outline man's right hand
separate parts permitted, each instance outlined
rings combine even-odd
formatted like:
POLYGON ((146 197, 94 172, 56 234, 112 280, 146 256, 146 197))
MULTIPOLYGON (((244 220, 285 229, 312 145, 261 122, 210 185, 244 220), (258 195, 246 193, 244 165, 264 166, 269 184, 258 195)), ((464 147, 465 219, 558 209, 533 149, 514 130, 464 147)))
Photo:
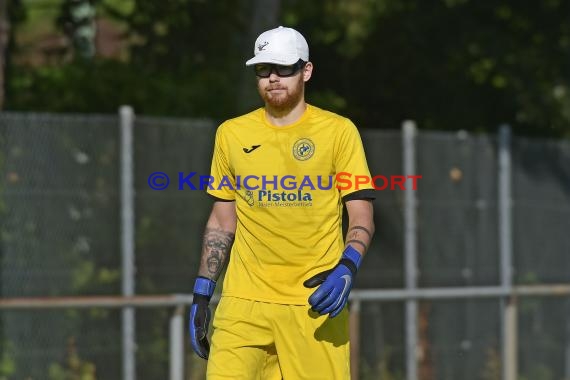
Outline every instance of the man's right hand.
POLYGON ((193 302, 190 309, 189 331, 191 340, 192 347, 196 354, 204 359, 208 359, 210 346, 207 337, 208 329, 211 316, 211 312, 209 308, 209 303, 215 288, 216 282, 205 277, 200 276, 196 279, 193 291, 193 302))

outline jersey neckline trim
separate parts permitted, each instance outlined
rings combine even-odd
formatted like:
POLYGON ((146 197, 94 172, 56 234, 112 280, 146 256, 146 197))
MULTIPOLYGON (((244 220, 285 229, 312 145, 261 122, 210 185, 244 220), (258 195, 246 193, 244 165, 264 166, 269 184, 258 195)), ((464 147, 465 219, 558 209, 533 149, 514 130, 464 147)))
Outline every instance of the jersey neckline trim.
POLYGON ((264 125, 272 129, 277 130, 288 130, 296 127, 302 123, 306 121, 313 112, 314 107, 307 103, 306 105, 306 109, 298 120, 288 125, 282 126, 276 126, 270 123, 266 116, 265 108, 260 108, 260 117, 264 125))

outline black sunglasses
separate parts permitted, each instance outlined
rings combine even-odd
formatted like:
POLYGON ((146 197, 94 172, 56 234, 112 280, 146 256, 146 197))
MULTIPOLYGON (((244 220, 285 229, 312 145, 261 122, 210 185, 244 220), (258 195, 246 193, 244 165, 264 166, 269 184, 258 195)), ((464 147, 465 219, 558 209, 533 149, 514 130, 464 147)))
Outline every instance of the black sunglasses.
POLYGON ((294 75, 305 66, 306 62, 301 59, 294 64, 290 65, 281 65, 266 63, 261 63, 254 65, 254 70, 257 77, 266 78, 270 76, 272 72, 275 72, 278 76, 283 77, 289 77, 294 75))

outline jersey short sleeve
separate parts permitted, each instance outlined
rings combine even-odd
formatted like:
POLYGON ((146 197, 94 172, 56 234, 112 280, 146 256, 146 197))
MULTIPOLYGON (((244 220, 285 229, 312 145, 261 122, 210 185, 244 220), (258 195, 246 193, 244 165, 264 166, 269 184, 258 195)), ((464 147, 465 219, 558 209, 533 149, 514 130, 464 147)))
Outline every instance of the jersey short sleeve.
POLYGON ((361 194, 363 198, 374 198, 374 191, 369 170, 366 159, 361 137, 356 127, 349 119, 345 119, 345 121, 335 143, 335 170, 337 177, 337 185, 340 191, 342 198, 346 200, 352 195, 361 194))
POLYGON ((216 198, 230 201, 235 200, 235 176, 230 165, 227 137, 225 134, 226 125, 222 124, 216 131, 213 156, 211 165, 210 176, 210 185, 207 189, 207 193, 216 198))

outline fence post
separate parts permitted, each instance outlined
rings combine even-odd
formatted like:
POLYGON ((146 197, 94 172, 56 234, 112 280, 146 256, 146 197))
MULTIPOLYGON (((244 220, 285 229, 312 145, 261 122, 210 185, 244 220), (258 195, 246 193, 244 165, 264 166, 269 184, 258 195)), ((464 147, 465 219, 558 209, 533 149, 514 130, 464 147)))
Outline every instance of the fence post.
POLYGON ((567 317, 566 326, 566 340, 565 357, 564 376, 563 380, 570 380, 570 319, 568 316, 570 316, 570 296, 566 301, 567 317))
POLYGON ((184 313, 185 309, 184 305, 180 305, 175 308, 170 320, 170 380, 183 380, 184 374, 184 344, 185 340, 184 323, 184 313))
MULTIPOLYGON (((405 192, 404 213, 404 250, 405 286, 408 291, 416 289, 417 285, 417 230, 416 223, 417 201, 415 191, 411 186, 406 186, 405 192)), ((406 302, 405 316, 406 320, 405 326, 406 336, 406 380, 418 380, 418 374, 417 352, 418 332, 418 300, 409 298, 406 302)), ((416 174, 415 151, 416 127, 415 122, 407 120, 402 123, 403 163, 405 176, 416 174)))
MULTIPOLYGON (((122 266, 122 295, 127 297, 135 295, 135 275, 134 262, 135 249, 134 205, 134 185, 133 140, 134 110, 129 106, 121 106, 119 110, 120 120, 120 170, 121 186, 120 190, 121 198, 121 244, 122 266)), ((122 311, 122 342, 123 364, 123 380, 136 380, 135 363, 135 351, 136 347, 135 334, 135 311, 133 307, 124 307, 122 311)))
POLYGON ((517 371, 517 302, 516 297, 512 295, 513 278, 512 255, 512 204, 511 181, 512 176, 511 159, 511 130, 509 125, 501 125, 499 131, 498 154, 498 210, 499 232, 499 243, 501 286, 511 294, 501 300, 502 354, 502 371, 504 380, 517 380, 518 376, 517 371))

